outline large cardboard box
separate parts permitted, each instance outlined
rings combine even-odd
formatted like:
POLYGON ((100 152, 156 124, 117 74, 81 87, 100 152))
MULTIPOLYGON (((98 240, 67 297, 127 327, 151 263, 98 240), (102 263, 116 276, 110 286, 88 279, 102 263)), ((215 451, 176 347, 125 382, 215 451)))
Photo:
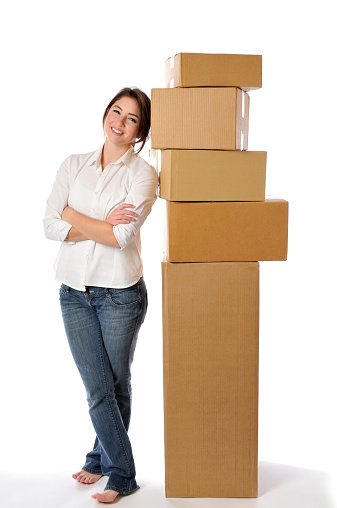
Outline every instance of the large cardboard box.
POLYGON ((257 89, 262 87, 262 55, 211 54, 189 53, 180 53, 166 60, 165 65, 165 87, 239 87, 246 91, 257 89))
POLYGON ((203 262, 226 261, 256 261, 287 260, 288 214, 288 202, 284 200, 269 199, 261 202, 174 202, 166 201, 165 260, 173 262, 203 262))
POLYGON ((163 321, 165 473, 166 497, 256 497, 258 488, 258 368, 259 306, 259 263, 162 263, 163 285, 163 321))
POLYGON ((266 152, 195 150, 163 150, 158 152, 158 168, 160 172, 160 197, 172 201, 263 201, 265 197, 266 165, 266 152))
POLYGON ((221 150, 246 150, 248 146, 249 95, 238 88, 228 87, 230 88, 198 88, 152 89, 151 96, 151 147, 158 149, 198 149, 221 150))

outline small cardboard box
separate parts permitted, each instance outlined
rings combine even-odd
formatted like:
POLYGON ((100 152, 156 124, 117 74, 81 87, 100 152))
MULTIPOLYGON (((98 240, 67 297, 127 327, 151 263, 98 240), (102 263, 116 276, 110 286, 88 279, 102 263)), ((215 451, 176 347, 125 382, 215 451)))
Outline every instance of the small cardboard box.
POLYGON ((267 261, 286 260, 287 256, 288 222, 288 202, 284 200, 270 199, 260 202, 174 202, 166 201, 165 261, 174 262, 199 262, 203 263, 225 261, 267 261))
POLYGON ((259 318, 259 263, 162 263, 163 300, 163 349, 164 403, 165 469, 166 497, 256 497, 258 489, 258 360, 259 318))
POLYGON ((165 86, 169 88, 176 87, 238 87, 246 91, 257 89, 262 87, 262 55, 211 54, 189 53, 180 53, 166 60, 165 65, 165 86))
POLYGON ((158 168, 160 172, 160 197, 172 201, 265 201, 266 164, 267 152, 195 150, 164 150, 158 152, 158 168))
POLYGON ((249 95, 238 88, 198 88, 152 89, 151 112, 151 147, 158 149, 177 149, 246 150, 248 145, 249 95))

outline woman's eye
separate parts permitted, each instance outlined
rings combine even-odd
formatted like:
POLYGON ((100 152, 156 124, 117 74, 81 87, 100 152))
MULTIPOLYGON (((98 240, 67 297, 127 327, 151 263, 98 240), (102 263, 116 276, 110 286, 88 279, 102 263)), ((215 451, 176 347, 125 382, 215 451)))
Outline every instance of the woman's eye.
POLYGON ((135 119, 131 117, 132 118, 129 118, 132 122, 137 123, 136 120, 137 119, 135 119))
POLYGON ((116 113, 120 114, 120 111, 115 109, 114 108, 113 112, 116 113))

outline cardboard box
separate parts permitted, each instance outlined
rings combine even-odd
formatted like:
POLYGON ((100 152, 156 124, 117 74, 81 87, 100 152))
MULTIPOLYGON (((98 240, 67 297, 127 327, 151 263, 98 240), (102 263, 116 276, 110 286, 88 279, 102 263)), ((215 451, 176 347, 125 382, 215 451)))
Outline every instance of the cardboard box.
POLYGON ((166 497, 256 497, 258 488, 258 347, 259 325, 259 263, 162 263, 163 285, 163 322, 165 469, 166 497))
POLYGON ((265 197, 266 165, 267 152, 229 151, 195 150, 164 150, 158 151, 159 159, 158 165, 160 172, 160 197, 172 201, 263 201, 265 197))
POLYGON ((180 53, 166 60, 165 65, 165 86, 169 88, 176 87, 238 87, 246 91, 257 89, 262 87, 262 55, 239 55, 217 54, 180 53))
POLYGON ((174 149, 247 150, 248 143, 249 95, 238 88, 196 88, 152 89, 151 112, 151 147, 158 149, 174 149))
POLYGON ((231 261, 256 261, 287 260, 288 214, 288 202, 284 200, 268 200, 261 202, 174 202, 166 201, 166 211, 165 260, 173 262, 200 262, 231 261))

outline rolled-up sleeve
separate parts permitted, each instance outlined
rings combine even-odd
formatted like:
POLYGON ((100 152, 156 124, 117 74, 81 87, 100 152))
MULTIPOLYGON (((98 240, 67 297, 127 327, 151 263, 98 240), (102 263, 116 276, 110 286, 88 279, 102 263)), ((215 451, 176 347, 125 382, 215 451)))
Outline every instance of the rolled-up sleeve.
POLYGON ((68 157, 61 165, 57 173, 53 187, 47 202, 43 223, 45 235, 48 239, 59 241, 64 241, 67 236, 70 229, 71 229, 71 225, 61 219, 61 214, 68 203, 69 191, 69 175, 70 157, 68 157))
POLYGON ((137 220, 128 224, 122 224, 114 226, 113 230, 117 241, 121 249, 123 249, 131 243, 148 216, 157 197, 157 184, 158 180, 156 170, 151 166, 147 165, 147 167, 141 171, 135 176, 130 189, 126 197, 124 202, 135 206, 136 207, 132 210, 138 214, 137 220))

